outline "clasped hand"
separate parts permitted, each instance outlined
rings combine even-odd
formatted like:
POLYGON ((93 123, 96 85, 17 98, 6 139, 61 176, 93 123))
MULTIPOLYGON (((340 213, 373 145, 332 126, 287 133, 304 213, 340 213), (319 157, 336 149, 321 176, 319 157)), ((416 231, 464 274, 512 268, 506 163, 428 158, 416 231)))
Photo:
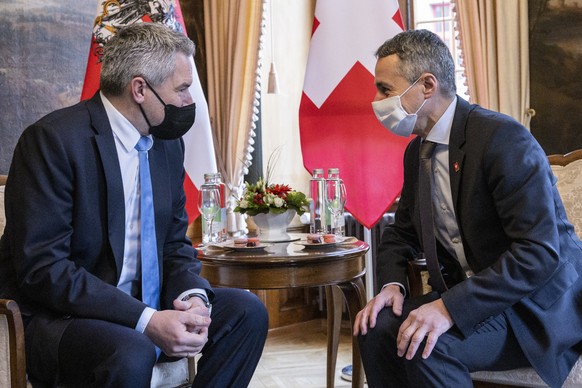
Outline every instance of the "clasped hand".
MULTIPOLYGON (((409 360, 413 358, 423 340, 427 337, 426 344, 422 352, 422 358, 428 358, 435 346, 439 337, 453 326, 453 321, 441 298, 423 305, 416 309, 411 311, 406 319, 400 326, 397 338, 397 353, 399 357, 404 357, 409 360)), ((398 285, 388 285, 378 295, 368 302, 366 306, 356 316, 353 333, 354 337, 360 334, 366 335, 369 328, 375 328, 378 314, 383 308, 390 307, 396 316, 402 316, 404 298, 398 285)))
POLYGON ((175 310, 164 310, 155 312, 149 322, 145 330, 145 334, 167 355, 173 357, 189 357, 198 354, 202 349, 208 340, 208 330, 211 320, 208 313, 208 310, 202 301, 197 298, 192 298, 187 301, 174 300, 174 306, 175 310))

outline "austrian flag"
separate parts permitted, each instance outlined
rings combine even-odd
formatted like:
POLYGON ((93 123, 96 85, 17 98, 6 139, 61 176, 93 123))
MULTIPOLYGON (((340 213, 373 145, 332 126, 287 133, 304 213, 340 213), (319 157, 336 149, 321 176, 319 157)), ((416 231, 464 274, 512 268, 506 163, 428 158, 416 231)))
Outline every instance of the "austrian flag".
POLYGON ((372 111, 371 104, 376 92, 374 84, 375 51, 385 41, 403 30, 403 25, 397 0, 318 0, 316 4, 315 17, 299 114, 300 134, 304 166, 310 173, 315 168, 339 168, 346 187, 347 195, 346 209, 363 225, 370 229, 399 196, 403 180, 403 158, 404 150, 410 139, 397 137, 382 127, 372 111))
MULTIPOLYGON (((81 100, 91 98, 98 89, 101 66, 100 62, 103 49, 109 39, 121 28, 130 24, 142 22, 152 22, 161 23, 177 31, 186 33, 179 2, 178 0, 97 0, 97 12, 92 33, 91 45, 81 100)), ((200 215, 196 205, 198 193, 197 189, 204 181, 204 173, 217 171, 207 103, 192 58, 193 82, 189 90, 196 105, 196 120, 192 128, 183 137, 185 145, 185 158, 184 165, 186 173, 184 184, 186 196, 186 209, 190 223, 200 215)))

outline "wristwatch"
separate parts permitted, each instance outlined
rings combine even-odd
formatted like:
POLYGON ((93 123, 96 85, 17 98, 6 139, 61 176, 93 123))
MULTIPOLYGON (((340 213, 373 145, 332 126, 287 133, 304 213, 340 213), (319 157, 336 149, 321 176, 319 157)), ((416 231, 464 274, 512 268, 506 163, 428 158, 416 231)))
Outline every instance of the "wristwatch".
POLYGON ((207 307, 209 311, 209 316, 210 314, 212 309, 212 305, 206 295, 202 293, 190 293, 181 300, 186 301, 192 298, 193 297, 197 297, 201 299, 204 303, 206 307, 207 307))

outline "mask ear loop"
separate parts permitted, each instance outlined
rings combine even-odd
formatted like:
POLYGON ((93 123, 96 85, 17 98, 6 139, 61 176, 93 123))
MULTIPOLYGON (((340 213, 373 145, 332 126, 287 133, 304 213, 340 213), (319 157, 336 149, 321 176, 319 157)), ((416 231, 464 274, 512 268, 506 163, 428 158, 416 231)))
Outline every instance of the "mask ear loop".
MULTIPOLYGON (((142 106, 142 104, 138 104, 138 106, 149 128, 153 127, 152 126, 142 106)), ((165 105, 161 99, 145 78, 142 77, 145 83, 161 102, 165 105)))
MULTIPOLYGON (((407 89, 398 96, 402 96, 408 92, 414 85, 418 83, 422 76, 422 74, 407 88, 407 89)), ((146 82, 147 84, 147 81, 146 82)))
POLYGON ((140 110, 143 116, 147 123, 149 128, 153 127, 152 126, 148 119, 146 114, 145 113, 141 104, 138 104, 140 110))
POLYGON ((420 111, 427 101, 427 99, 424 99, 423 103, 421 105, 414 114, 416 114, 420 111))
POLYGON ((164 107, 167 105, 158 94, 155 90, 146 79, 142 77, 146 84, 149 88, 154 94, 160 102, 164 107))
MULTIPOLYGON (((420 79, 421 79, 422 75, 421 75, 402 93, 398 96, 400 98, 410 90, 413 86, 417 84, 420 79)), ((425 104, 427 100, 425 99, 421 105, 414 114, 417 114, 424 105, 425 104)))

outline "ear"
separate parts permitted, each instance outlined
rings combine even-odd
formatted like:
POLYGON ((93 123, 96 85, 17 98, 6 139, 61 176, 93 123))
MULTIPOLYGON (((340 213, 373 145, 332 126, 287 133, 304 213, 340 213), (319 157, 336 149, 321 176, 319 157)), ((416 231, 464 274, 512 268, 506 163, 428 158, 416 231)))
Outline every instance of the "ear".
POLYGON ((429 98, 433 96, 437 92, 439 88, 439 84, 437 78, 431 73, 424 73, 421 77, 421 81, 424 88, 424 94, 425 98, 429 98))
POLYGON ((144 100, 146 84, 144 79, 140 77, 134 77, 130 82, 130 89, 131 95, 135 102, 139 104, 142 104, 144 100))

